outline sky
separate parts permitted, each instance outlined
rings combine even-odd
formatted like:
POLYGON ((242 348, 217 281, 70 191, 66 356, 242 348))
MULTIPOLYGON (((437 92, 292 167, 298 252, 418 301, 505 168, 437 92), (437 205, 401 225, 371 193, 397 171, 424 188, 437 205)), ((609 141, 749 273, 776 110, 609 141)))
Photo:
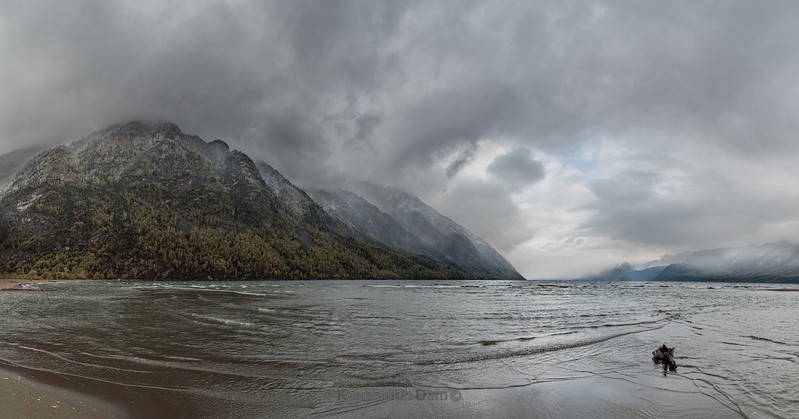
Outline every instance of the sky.
POLYGON ((528 278, 564 278, 603 270, 622 262, 642 263, 682 251, 799 239, 799 47, 799 1, 550 1, 386 0, 121 1, 0 0, 0 153, 33 145, 65 143, 111 124, 136 119, 168 120, 208 141, 218 138, 272 165, 301 187, 337 188, 361 179, 404 188, 490 242, 528 278))

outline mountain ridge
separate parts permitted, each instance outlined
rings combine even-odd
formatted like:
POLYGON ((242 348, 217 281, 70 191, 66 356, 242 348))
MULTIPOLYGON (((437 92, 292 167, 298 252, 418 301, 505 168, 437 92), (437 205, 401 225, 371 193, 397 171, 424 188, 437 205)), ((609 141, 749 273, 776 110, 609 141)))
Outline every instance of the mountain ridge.
POLYGON ((0 275, 10 277, 51 278, 234 279, 261 278, 491 278, 482 272, 422 254, 397 251, 358 239, 357 235, 274 169, 254 162, 243 152, 231 149, 221 140, 206 142, 197 136, 185 134, 173 123, 132 121, 103 128, 67 145, 54 147, 37 154, 14 175, 0 195, 0 275))
POLYGON ((421 254, 444 260, 467 269, 478 271, 485 275, 507 279, 523 279, 514 267, 486 242, 465 228, 423 202, 417 197, 398 188, 385 187, 362 181, 353 188, 356 192, 346 190, 330 191, 313 190, 308 193, 330 213, 338 217, 356 230, 359 236, 386 248, 421 254))
POLYGON ((637 268, 627 263, 621 264, 594 277, 594 279, 677 281, 786 282, 799 282, 799 245, 786 241, 780 241, 753 245, 683 252, 675 255, 667 255, 658 260, 649 262, 637 268))

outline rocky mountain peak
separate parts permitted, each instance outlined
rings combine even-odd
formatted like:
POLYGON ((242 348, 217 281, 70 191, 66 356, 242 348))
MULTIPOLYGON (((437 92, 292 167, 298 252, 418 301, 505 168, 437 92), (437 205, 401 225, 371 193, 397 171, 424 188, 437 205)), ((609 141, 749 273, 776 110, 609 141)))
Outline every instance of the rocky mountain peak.
POLYGON ((116 132, 123 133, 127 132, 138 133, 144 136, 150 136, 152 137, 159 136, 167 138, 178 136, 185 135, 180 129, 177 124, 167 121, 155 121, 137 120, 111 126, 110 129, 115 129, 116 132))
POLYGON ((17 277, 141 278, 521 278, 507 262, 484 252, 481 244, 464 229, 404 191, 371 186, 385 212, 356 195, 345 195, 341 205, 354 207, 330 212, 268 165, 256 165, 247 155, 218 140, 207 143, 197 136, 184 133, 174 122, 134 121, 103 128, 67 146, 58 146, 38 154, 16 171, 12 184, 0 192, 0 255, 0 272, 17 277))

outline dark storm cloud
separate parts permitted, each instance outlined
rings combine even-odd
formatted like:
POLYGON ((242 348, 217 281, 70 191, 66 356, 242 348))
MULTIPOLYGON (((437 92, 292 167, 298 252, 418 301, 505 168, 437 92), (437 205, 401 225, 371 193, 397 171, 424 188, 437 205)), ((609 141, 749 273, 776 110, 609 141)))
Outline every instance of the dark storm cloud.
MULTIPOLYGON (((487 140, 552 154, 564 153, 597 138, 620 138, 633 151, 685 155, 697 153, 696 143, 712 151, 704 161, 709 167, 743 156, 766 165, 797 152, 799 125, 799 62, 794 41, 799 38, 799 3, 791 1, 750 2, 574 1, 254 1, 0 1, 0 152, 35 143, 68 141, 109 124, 129 119, 148 118, 170 120, 208 140, 221 138, 271 164, 301 185, 321 185, 361 178, 410 186, 420 193, 447 190, 446 183, 459 181, 458 173, 478 159, 468 152, 487 140)), ((669 206, 635 207, 637 199, 659 204, 657 190, 615 175, 589 182, 596 198, 592 208, 599 215, 585 226, 600 235, 647 241, 614 221, 619 215, 651 224, 669 206), (631 192, 609 198, 608 191, 630 187, 631 192)), ((676 206, 668 212, 703 225, 722 197, 703 206, 676 206)), ((484 219, 517 210, 508 187, 501 209, 486 208, 484 219)), ((736 226, 734 216, 714 229, 700 229, 704 240, 736 226)), ((749 189, 727 188, 718 193, 750 193, 749 189)), ((752 229, 759 222, 751 214, 752 229)))
POLYGON ((597 134, 628 134, 642 129, 697 135, 749 151, 786 147, 797 123, 784 113, 793 101, 796 59, 792 41, 799 30, 793 23, 799 3, 785 2, 686 3, 625 1, 605 2, 427 2, 302 1, 294 2, 201 2, 3 1, 2 6, 3 100, 2 135, 9 141, 69 138, 122 118, 151 117, 174 120, 191 132, 239 141, 266 154, 293 150, 291 162, 339 166, 339 161, 325 162, 326 150, 350 147, 349 139, 385 147, 375 164, 396 171, 411 165, 427 166, 430 158, 495 135, 532 139, 531 144, 551 147, 597 134), (274 129, 275 123, 296 127, 274 129))
POLYGON ((487 171, 491 174, 505 181, 514 189, 521 189, 534 183, 540 180, 545 176, 543 164, 539 161, 533 160, 531 150, 527 148, 519 148, 495 158, 491 164, 487 167, 487 171))
POLYGON ((475 152, 477 151, 475 146, 472 145, 458 153, 453 161, 446 167, 445 172, 446 176, 451 179, 455 176, 466 166, 471 163, 474 157, 475 152))

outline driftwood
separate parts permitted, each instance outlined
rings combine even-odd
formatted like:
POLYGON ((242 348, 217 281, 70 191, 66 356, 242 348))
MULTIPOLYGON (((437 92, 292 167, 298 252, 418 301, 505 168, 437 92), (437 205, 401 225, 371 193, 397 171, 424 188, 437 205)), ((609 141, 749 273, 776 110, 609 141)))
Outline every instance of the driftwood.
POLYGON ((669 348, 664 344, 663 346, 652 352, 653 357, 652 358, 653 362, 658 365, 662 364, 664 367, 664 373, 667 367, 669 371, 676 372, 677 365, 674 359, 674 353, 676 348, 669 348))

